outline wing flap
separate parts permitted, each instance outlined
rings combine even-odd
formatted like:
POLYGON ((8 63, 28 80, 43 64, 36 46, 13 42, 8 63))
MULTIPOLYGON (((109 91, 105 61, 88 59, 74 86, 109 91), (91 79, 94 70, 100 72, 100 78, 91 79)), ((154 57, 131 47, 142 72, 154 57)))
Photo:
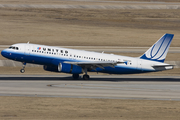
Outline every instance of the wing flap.
POLYGON ((125 63, 126 65, 126 62, 118 62, 104 61, 95 61, 91 62, 93 61, 87 62, 76 62, 64 61, 64 63, 72 64, 73 65, 77 65, 83 67, 89 68, 96 67, 94 68, 98 67, 102 69, 104 69, 104 67, 109 67, 107 66, 112 67, 114 68, 115 65, 120 64, 124 64, 125 63))

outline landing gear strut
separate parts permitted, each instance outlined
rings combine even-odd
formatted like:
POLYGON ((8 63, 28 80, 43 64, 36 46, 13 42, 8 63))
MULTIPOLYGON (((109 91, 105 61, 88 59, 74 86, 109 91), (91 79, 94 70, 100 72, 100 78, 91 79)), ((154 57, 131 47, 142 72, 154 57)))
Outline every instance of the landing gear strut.
POLYGON ((19 71, 22 73, 26 72, 25 71, 25 69, 24 69, 26 65, 25 61, 24 63, 23 61, 23 68, 19 71))
POLYGON ((75 79, 79 79, 79 74, 74 74, 72 75, 73 79, 77 80, 75 79))
POLYGON ((84 80, 88 80, 90 78, 88 74, 87 73, 87 68, 84 69, 85 75, 84 73, 83 78, 84 80))

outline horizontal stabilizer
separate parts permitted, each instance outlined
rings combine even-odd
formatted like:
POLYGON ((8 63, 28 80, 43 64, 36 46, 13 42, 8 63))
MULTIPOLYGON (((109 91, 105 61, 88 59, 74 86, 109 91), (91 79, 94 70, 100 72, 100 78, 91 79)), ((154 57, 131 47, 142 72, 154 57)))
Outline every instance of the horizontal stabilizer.
POLYGON ((152 66, 154 69, 162 71, 163 70, 168 70, 173 69, 175 65, 167 65, 169 64, 165 65, 162 64, 158 65, 154 65, 152 66))
POLYGON ((151 67, 165 67, 172 66, 176 66, 174 65, 154 65, 151 67))

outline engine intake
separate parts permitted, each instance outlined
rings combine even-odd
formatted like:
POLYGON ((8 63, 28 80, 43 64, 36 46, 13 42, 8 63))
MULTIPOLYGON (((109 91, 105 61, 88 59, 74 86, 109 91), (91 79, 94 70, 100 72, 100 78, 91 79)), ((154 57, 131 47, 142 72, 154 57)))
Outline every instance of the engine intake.
POLYGON ((67 73, 78 74, 82 73, 82 68, 79 66, 65 63, 59 63, 58 67, 58 71, 61 72, 67 73))

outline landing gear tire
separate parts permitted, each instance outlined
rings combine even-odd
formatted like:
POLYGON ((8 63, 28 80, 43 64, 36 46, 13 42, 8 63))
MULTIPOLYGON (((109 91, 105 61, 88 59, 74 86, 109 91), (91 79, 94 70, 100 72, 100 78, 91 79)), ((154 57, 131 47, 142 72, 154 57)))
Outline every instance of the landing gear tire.
POLYGON ((83 75, 83 79, 86 80, 90 79, 89 78, 89 75, 83 75))
POLYGON ((23 73, 26 71, 23 69, 21 69, 20 72, 23 73))
POLYGON ((23 62, 23 68, 19 71, 22 73, 26 72, 25 71, 25 68, 26 64, 27 63, 23 62))
POLYGON ((79 74, 74 74, 72 75, 73 79, 77 80, 78 78, 79 80, 79 74))

